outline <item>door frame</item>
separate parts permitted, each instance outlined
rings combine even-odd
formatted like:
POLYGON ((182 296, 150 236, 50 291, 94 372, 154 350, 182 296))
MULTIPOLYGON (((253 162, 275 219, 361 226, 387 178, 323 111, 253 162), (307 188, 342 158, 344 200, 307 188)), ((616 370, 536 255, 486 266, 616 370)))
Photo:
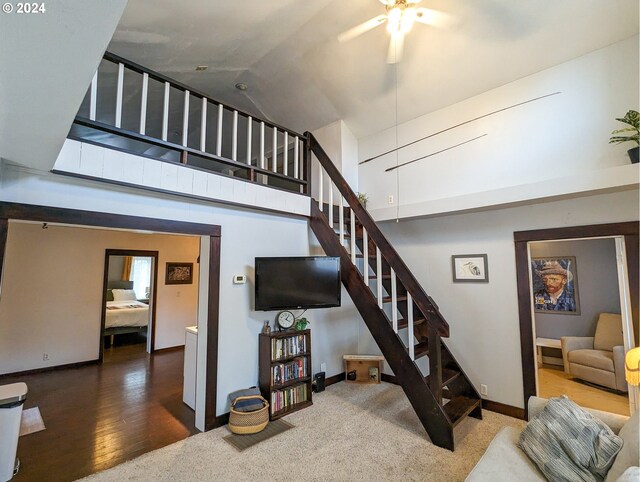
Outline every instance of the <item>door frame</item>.
POLYGON ((640 222, 628 222, 578 226, 514 232, 516 267, 516 277, 518 298, 523 386, 525 417, 528 417, 528 401, 530 397, 536 395, 536 380, 535 341, 533 337, 533 319, 531 309, 532 304, 530 284, 528 243, 532 241, 548 241, 572 239, 602 237, 613 237, 620 236, 624 238, 626 248, 628 279, 631 301, 631 316, 633 321, 638 320, 639 290, 639 260, 638 255, 640 222))
POLYGON ((149 316, 148 325, 151 329, 147 331, 148 343, 146 350, 151 355, 155 350, 156 318, 156 304, 157 298, 156 293, 157 287, 158 261, 159 251, 123 249, 105 249, 105 259, 103 283, 102 298, 102 309, 100 333, 100 342, 99 359, 101 364, 103 362, 104 350, 104 333, 106 322, 106 295, 108 284, 108 276, 110 256, 135 256, 153 258, 153 265, 150 282, 151 286, 151 297, 149 305, 151 309, 149 316))
POLYGON ((220 280, 220 250, 221 226, 215 225, 98 212, 0 201, 0 280, 2 280, 8 232, 9 220, 55 223, 71 225, 146 231, 209 237, 209 286, 207 300, 199 300, 199 302, 207 301, 208 305, 206 323, 207 327, 206 352, 206 369, 204 425, 205 432, 223 424, 222 418, 216 419, 218 356, 220 280))

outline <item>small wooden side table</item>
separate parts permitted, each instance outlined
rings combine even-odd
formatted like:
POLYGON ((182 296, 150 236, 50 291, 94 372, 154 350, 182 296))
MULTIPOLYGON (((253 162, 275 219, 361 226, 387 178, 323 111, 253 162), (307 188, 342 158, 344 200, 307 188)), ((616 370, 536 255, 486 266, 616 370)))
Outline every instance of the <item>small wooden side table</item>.
POLYGON ((382 371, 382 364, 384 360, 384 357, 380 355, 343 355, 346 382, 351 383, 380 383, 382 371), (355 372, 355 379, 349 379, 349 372, 355 372))

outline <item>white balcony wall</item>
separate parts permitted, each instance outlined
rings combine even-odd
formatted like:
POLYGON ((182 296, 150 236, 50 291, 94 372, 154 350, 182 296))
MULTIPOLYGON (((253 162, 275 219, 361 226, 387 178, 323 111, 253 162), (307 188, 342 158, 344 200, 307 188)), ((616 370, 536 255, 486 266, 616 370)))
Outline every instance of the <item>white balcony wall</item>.
POLYGON ((74 140, 67 139, 54 166, 54 172, 78 175, 104 181, 124 184, 207 200, 235 204, 253 208, 265 209, 290 214, 309 216, 309 197, 298 194, 274 189, 261 185, 214 174, 180 165, 142 157, 74 140))

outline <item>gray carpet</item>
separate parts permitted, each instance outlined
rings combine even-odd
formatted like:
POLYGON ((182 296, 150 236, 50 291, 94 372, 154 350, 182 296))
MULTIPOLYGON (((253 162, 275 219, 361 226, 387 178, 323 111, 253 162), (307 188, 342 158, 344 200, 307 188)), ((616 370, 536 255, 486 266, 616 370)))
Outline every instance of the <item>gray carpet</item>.
POLYGON ((466 419, 456 427, 457 450, 453 452, 433 446, 400 387, 391 384, 367 385, 338 383, 319 394, 314 394, 314 405, 285 417, 295 428, 263 442, 240 453, 221 439, 230 433, 226 427, 196 435, 85 479, 94 482, 109 481, 268 481, 272 480, 351 481, 391 480, 414 481, 462 481, 480 458, 494 435, 504 426, 524 427, 524 422, 483 410, 484 420, 466 419))

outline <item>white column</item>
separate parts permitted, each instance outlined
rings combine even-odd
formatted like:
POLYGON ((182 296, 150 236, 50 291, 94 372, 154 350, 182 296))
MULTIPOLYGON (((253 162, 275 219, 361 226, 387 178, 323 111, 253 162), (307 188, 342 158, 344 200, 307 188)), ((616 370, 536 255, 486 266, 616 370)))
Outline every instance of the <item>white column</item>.
POLYGON ((354 265, 356 264, 356 232, 355 213, 351 209, 350 218, 350 244, 351 260, 354 265))
POLYGON ((284 130, 284 142, 283 163, 283 173, 285 176, 288 175, 288 132, 284 130))
POLYGON ((224 105, 219 104, 218 109, 217 129, 216 150, 216 155, 220 157, 222 153, 222 129, 224 105))
POLYGON ((124 64, 119 62, 118 67, 118 76, 117 83, 116 102, 115 123, 115 127, 119 128, 121 127, 122 111, 123 93, 124 71, 124 64))
POLYGON ((414 333, 413 318, 414 320, 413 311, 413 303, 412 298, 409 292, 407 292, 407 311, 408 333, 409 355, 412 360, 415 360, 414 333))
POLYGON ((183 124, 182 143, 183 146, 187 146, 188 140, 189 115, 190 91, 185 89, 184 98, 183 124))
POLYGON ((141 103, 140 126, 139 130, 140 134, 145 135, 146 133, 146 116, 147 112, 148 90, 148 80, 149 76, 148 73, 143 73, 142 88, 141 103))
POLYGON ((377 292, 378 304, 379 308, 383 309, 382 292, 383 287, 381 282, 382 272, 382 262, 381 253, 379 248, 376 244, 376 261, 377 281, 376 286, 377 284, 377 292))
POLYGON ((238 124, 238 113, 235 109, 233 113, 232 134, 232 160, 237 161, 237 146, 238 124))
POLYGON ((262 121, 260 125, 260 160, 259 165, 261 169, 265 169, 265 123, 262 121))
POLYGON ((273 172, 277 172, 277 129, 274 125, 273 129, 272 144, 272 170, 273 172))
MULTIPOLYGON (((391 285, 392 307, 392 323, 395 334, 398 332, 398 322, 397 299, 397 282, 395 273, 393 269, 391 269, 391 285)), ((378 273, 378 283, 382 286, 382 273, 378 273)))
POLYGON ((207 113, 208 101, 206 97, 202 97, 201 120, 201 133, 200 146, 200 150, 204 152, 206 151, 206 141, 207 119, 207 113))
POLYGON ((248 165, 251 165, 252 145, 252 117, 248 115, 247 122, 247 146, 246 150, 247 152, 247 156, 246 161, 248 165))
POLYGON ((162 140, 167 142, 168 128, 169 101, 170 97, 170 86, 169 82, 165 82, 164 96, 163 109, 162 134, 162 140))
POLYGON ((340 243, 343 248, 344 246, 344 215, 343 198, 341 194, 339 192, 339 220, 340 226, 339 230, 340 238, 340 243))
POLYGON ((363 246, 364 268, 364 281, 366 286, 369 286, 369 275, 368 252, 368 234, 366 230, 363 225, 363 246))
POLYGON ((299 140, 297 136, 295 137, 294 152, 294 176, 297 180, 299 177, 299 140))
POLYGON ((91 84, 90 99, 90 111, 89 116, 90 120, 95 121, 96 119, 97 92, 97 85, 98 71, 96 70, 93 77, 91 84))

